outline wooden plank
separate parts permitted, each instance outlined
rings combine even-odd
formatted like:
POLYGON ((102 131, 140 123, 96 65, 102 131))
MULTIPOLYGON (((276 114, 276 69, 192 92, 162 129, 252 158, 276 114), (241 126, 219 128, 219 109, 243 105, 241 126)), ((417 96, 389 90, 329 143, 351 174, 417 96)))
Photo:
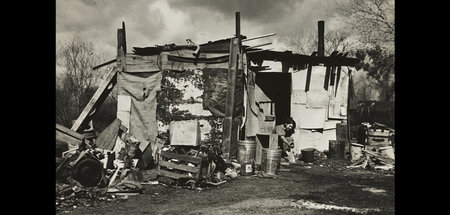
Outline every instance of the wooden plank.
POLYGON ((277 149, 279 148, 278 141, 278 135, 276 133, 272 133, 270 134, 269 149, 277 149))
POLYGON ((260 47, 263 46, 270 45, 273 43, 271 42, 267 42, 269 43, 265 43, 256 45, 249 47, 246 48, 249 49, 260 47))
POLYGON ((197 167, 187 166, 189 165, 176 164, 172 162, 168 162, 163 160, 160 160, 159 163, 160 166, 176 169, 190 172, 195 173, 199 173, 200 169, 197 167))
POLYGON ((340 65, 337 69, 336 85, 335 94, 334 96, 336 97, 339 85, 339 83, 341 75, 341 71, 342 67, 340 65))
POLYGON ((257 39, 259 39, 272 36, 276 35, 275 33, 271 33, 269 34, 257 36, 251 38, 243 39, 242 42, 245 42, 257 39))
POLYGON ((69 143, 67 144, 77 145, 82 143, 82 140, 76 138, 58 130, 56 130, 56 141, 60 142, 69 143))
POLYGON ((175 179, 186 178, 193 178, 195 177, 190 177, 187 175, 176 173, 164 170, 159 169, 158 172, 158 174, 163 176, 175 179))
POLYGON ((116 68, 113 68, 106 77, 100 84, 97 90, 91 99, 85 107, 71 128, 71 130, 78 132, 82 132, 92 118, 92 115, 98 107, 102 104, 117 82, 117 72, 116 68))
POLYGON ((255 160, 255 164, 259 165, 261 164, 262 154, 262 149, 265 148, 269 148, 270 142, 270 133, 257 133, 256 136, 256 151, 255 160))
POLYGON ((331 71, 330 82, 330 86, 334 86, 335 82, 335 76, 336 66, 332 66, 331 71))
POLYGON ((117 65, 118 71, 126 71, 126 60, 125 55, 126 57, 126 51, 124 48, 124 33, 123 29, 117 29, 117 65))
POLYGON ((81 134, 71 130, 70 129, 65 127, 61 125, 56 123, 56 130, 59 130, 61 132, 65 133, 65 134, 73 137, 77 139, 82 140, 84 137, 85 136, 81 134))
POLYGON ((214 64, 218 64, 228 62, 229 56, 225 55, 225 56, 216 57, 212 58, 203 58, 205 57, 200 58, 200 57, 197 59, 193 57, 188 57, 172 55, 168 55, 168 59, 169 61, 173 61, 179 63, 193 63, 196 61, 198 62, 196 63, 214 64))
POLYGON ((113 59, 113 60, 108 61, 99 65, 92 67, 92 70, 95 70, 104 66, 108 65, 117 61, 117 59, 113 59))
MULTIPOLYGON (((307 72, 306 83, 305 88, 305 92, 308 92, 309 91, 311 78, 312 72, 312 68, 313 64, 311 63, 309 63, 308 66, 307 72)), ((314 56, 318 53, 316 52, 314 52, 310 55, 313 56, 314 56)))
MULTIPOLYGON (((162 70, 190 70, 208 68, 228 68, 228 60, 225 62, 218 61, 213 64, 206 63, 201 60, 195 65, 190 62, 180 62, 176 60, 169 60, 169 56, 173 56, 174 53, 164 52, 159 55, 144 56, 128 53, 125 58, 126 64, 126 72, 132 73, 151 72, 156 72, 162 70)), ((203 59, 220 59, 227 55, 215 53, 201 53, 203 59)), ((183 57, 192 58, 194 52, 191 50, 179 50, 177 53, 177 57, 185 58, 183 57)))
POLYGON ((126 59, 126 72, 134 73, 141 72, 155 72, 160 71, 161 67, 161 65, 158 65, 158 59, 162 60, 160 55, 146 56, 141 56, 133 54, 127 54, 126 59))
POLYGON ((193 163, 197 164, 201 163, 202 158, 189 156, 187 155, 178 154, 169 152, 168 152, 163 151, 159 154, 163 157, 171 159, 176 159, 193 163))
POLYGON ((109 150, 113 150, 113 149, 115 145, 116 139, 118 135, 121 123, 121 120, 116 118, 111 124, 100 133, 95 143, 97 147, 102 149, 109 150))
POLYGON ((223 122, 223 132, 222 149, 222 153, 224 160, 228 161, 230 154, 230 148, 232 132, 232 121, 234 105, 235 81, 236 77, 238 48, 238 38, 233 38, 230 43, 230 57, 228 70, 227 85, 226 103, 225 110, 225 116, 223 122))
POLYGON ((327 90, 328 90, 330 75, 331 70, 331 66, 326 66, 326 69, 324 83, 324 89, 327 90))

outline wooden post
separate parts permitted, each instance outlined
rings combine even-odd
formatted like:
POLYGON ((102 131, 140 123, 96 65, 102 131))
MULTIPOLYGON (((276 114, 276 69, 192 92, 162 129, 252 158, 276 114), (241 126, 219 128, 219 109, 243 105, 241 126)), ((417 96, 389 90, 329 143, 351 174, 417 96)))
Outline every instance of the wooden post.
POLYGON ((118 71, 123 72, 121 71, 126 71, 126 46, 125 25, 123 21, 122 23, 122 29, 118 29, 117 32, 117 61, 118 71))
POLYGON ((228 68, 227 87, 226 102, 225 111, 225 117, 223 123, 223 133, 222 150, 223 158, 228 161, 230 156, 230 147, 232 132, 233 115, 234 103, 235 85, 237 65, 238 49, 238 38, 232 38, 230 42, 229 66, 228 68))
POLYGON ((318 21, 318 56, 322 57, 323 55, 324 57, 324 21, 318 21))
POLYGON ((240 25, 240 12, 236 12, 235 14, 236 30, 236 37, 238 38, 239 50, 241 50, 242 44, 241 36, 240 25))
POLYGON ((347 134, 348 140, 348 149, 350 156, 351 154, 351 120, 351 115, 349 111, 350 101, 350 82, 352 77, 351 76, 351 70, 348 70, 349 84, 348 83, 347 94, 347 105, 346 109, 347 113, 347 128, 348 136, 347 134))
POLYGON ((126 35, 125 24, 126 23, 122 22, 122 27, 123 33, 122 31, 123 35, 123 42, 122 47, 123 45, 123 51, 126 56, 127 50, 126 39, 126 35))

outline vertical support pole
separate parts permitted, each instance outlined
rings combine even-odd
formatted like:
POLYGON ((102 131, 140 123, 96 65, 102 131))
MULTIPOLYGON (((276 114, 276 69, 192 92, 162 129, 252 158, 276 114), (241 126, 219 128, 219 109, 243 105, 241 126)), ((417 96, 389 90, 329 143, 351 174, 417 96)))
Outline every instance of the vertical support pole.
POLYGON ((125 29, 125 25, 123 21, 122 24, 122 29, 119 28, 117 31, 117 67, 119 72, 125 71, 126 69, 126 62, 125 58, 126 54, 126 46, 125 29))
POLYGON ((122 22, 122 27, 123 33, 122 31, 123 35, 123 42, 122 47, 123 45, 123 51, 126 56, 127 51, 126 38, 126 33, 125 35, 126 31, 125 28, 125 24, 126 23, 122 22))
POLYGON ((238 38, 239 50, 241 50, 242 46, 241 34, 240 27, 240 12, 236 12, 235 14, 236 30, 236 37, 238 38))
POLYGON ((348 136, 347 134, 348 142, 348 151, 351 156, 351 123, 351 115, 349 111, 350 103, 350 97, 352 96, 350 90, 350 82, 352 78, 351 72, 353 71, 349 70, 348 69, 349 85, 348 83, 347 94, 347 105, 346 109, 347 113, 347 128, 348 136))
POLYGON ((228 161, 230 156, 230 147, 232 132, 233 115, 234 103, 235 85, 237 65, 238 49, 238 38, 232 38, 230 42, 230 49, 228 70, 227 83, 226 105, 225 108, 225 117, 223 123, 223 134, 222 149, 222 153, 224 160, 228 161))
POLYGON ((322 21, 318 21, 318 56, 323 57, 324 55, 324 21, 320 20, 322 21))

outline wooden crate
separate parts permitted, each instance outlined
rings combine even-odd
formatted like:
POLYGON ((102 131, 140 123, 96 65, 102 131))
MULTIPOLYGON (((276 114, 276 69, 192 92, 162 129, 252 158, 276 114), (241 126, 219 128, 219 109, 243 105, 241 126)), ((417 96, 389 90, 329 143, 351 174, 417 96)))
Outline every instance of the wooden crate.
POLYGON ((202 158, 185 155, 169 152, 163 151, 159 154, 158 169, 158 175, 165 176, 174 179, 187 178, 200 179, 202 173, 203 165, 202 158), (172 159, 175 159, 181 162, 178 164, 175 162, 168 162, 172 159), (192 163, 195 166, 190 166, 186 163, 192 163))
POLYGON ((367 143, 370 145, 375 145, 386 146, 391 144, 390 137, 380 136, 367 136, 367 143))
POLYGON ((367 133, 369 137, 370 136, 373 136, 388 137, 392 135, 392 132, 388 131, 390 130, 385 130, 377 129, 379 130, 372 129, 368 129, 367 133))

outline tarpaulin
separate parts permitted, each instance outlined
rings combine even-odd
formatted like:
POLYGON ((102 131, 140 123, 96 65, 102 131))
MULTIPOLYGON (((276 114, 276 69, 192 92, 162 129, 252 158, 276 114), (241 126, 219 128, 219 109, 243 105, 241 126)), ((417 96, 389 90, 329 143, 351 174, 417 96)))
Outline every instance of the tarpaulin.
POLYGON ((156 109, 157 102, 156 99, 156 95, 160 88, 162 75, 161 72, 157 72, 135 73, 119 72, 117 78, 118 95, 127 95, 131 97, 130 126, 129 133, 141 141, 139 147, 143 152, 148 144, 152 143, 156 140, 157 132, 156 109))

